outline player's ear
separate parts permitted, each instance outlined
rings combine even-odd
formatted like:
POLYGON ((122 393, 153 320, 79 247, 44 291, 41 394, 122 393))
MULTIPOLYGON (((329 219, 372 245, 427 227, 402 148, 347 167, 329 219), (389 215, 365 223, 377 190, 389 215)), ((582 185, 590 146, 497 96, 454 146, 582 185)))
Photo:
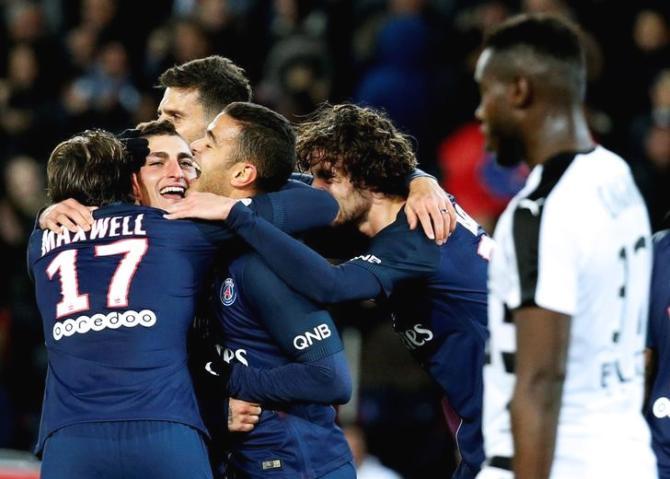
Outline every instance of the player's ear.
POLYGON ((140 181, 138 177, 138 173, 132 173, 131 178, 132 196, 136 203, 140 204, 139 203, 141 196, 141 190, 140 181))
POLYGON ((231 178, 231 186, 238 188, 250 187, 256 180, 258 176, 257 168, 254 164, 246 162, 240 162, 235 165, 233 174, 231 178))
POLYGON ((525 76, 517 76, 511 83, 509 90, 509 99, 512 106, 516 108, 526 108, 531 103, 533 95, 533 85, 529 78, 525 76))

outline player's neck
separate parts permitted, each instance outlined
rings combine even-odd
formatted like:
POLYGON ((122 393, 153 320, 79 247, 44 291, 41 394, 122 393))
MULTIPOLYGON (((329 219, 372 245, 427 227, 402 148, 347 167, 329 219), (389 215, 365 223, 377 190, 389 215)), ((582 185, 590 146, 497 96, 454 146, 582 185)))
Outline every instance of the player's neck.
POLYGON ((595 146, 584 115, 581 108, 574 108, 569 112, 545 112, 538 128, 528 128, 525 143, 525 158, 530 167, 542 164, 559 153, 578 151, 587 151, 595 146))
POLYGON ((405 198, 399 197, 385 196, 377 193, 373 198, 372 204, 368 213, 366 220, 359 225, 359 231, 369 237, 373 237, 389 225, 395 221, 399 211, 404 206, 405 198))
POLYGON ((252 198, 258 194, 261 194, 256 189, 249 187, 245 188, 234 188, 230 190, 229 194, 223 195, 235 199, 252 198))

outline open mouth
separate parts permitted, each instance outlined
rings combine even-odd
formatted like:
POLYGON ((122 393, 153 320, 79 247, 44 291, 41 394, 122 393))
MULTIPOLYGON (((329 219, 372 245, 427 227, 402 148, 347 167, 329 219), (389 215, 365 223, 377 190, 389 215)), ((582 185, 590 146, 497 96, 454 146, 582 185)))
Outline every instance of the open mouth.
POLYGON ((182 186, 166 186, 160 190, 160 193, 164 198, 176 200, 184 198, 186 192, 186 188, 182 186))

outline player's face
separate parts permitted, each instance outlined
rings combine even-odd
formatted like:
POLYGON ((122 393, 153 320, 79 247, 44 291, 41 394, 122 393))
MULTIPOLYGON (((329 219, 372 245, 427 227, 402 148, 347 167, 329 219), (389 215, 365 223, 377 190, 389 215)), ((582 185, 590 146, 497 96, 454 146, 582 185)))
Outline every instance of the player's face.
POLYGON ((314 178, 312 185, 317 188, 328 191, 337 200, 340 210, 334 223, 338 224, 353 223, 357 225, 365 221, 367 218, 372 202, 371 194, 367 191, 355 188, 346 174, 339 167, 331 168, 324 168, 319 165, 315 165, 311 171, 314 178))
POLYGON ((200 175, 197 180, 193 182, 192 186, 194 190, 214 193, 226 196, 233 196, 233 190, 231 180, 234 173, 233 168, 237 161, 237 149, 241 128, 238 122, 223 113, 217 116, 207 128, 205 136, 192 143, 191 147, 196 161, 200 169, 200 175))
POLYGON ((509 84, 496 76, 491 63, 492 53, 491 49, 486 49, 480 54, 475 73, 475 79, 479 85, 480 95, 480 102, 474 115, 481 121, 481 128, 485 138, 486 149, 495 152, 497 162, 503 166, 513 166, 521 161, 520 137, 515 131, 515 122, 511 113, 511 108, 508 102, 508 90, 509 84))
POLYGON ((196 177, 196 170, 191 152, 186 142, 180 136, 166 135, 148 137, 149 147, 150 152, 138 173, 133 174, 132 181, 135 198, 142 205, 164 209, 183 199, 190 182, 196 177))
POLYGON ((189 143, 193 142, 203 135, 209 121, 201 102, 198 90, 174 87, 168 87, 165 91, 157 112, 159 120, 166 120, 172 123, 179 134, 189 143))

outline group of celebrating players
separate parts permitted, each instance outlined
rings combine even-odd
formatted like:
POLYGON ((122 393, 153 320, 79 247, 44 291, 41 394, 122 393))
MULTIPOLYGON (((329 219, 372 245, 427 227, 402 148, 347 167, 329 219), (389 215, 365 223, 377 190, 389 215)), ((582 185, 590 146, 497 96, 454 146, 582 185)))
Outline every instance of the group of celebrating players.
POLYGON ((645 207, 625 161, 592 141, 582 107, 585 87, 584 55, 577 27, 553 16, 521 15, 505 22, 487 36, 475 73, 482 97, 477 112, 489 146, 503 166, 525 161, 532 169, 526 184, 501 216, 493 240, 417 165, 411 142, 381 112, 349 104, 325 105, 295 129, 282 115, 251 102, 251 89, 242 69, 217 55, 170 68, 158 80, 165 89, 156 120, 117 135, 89 129, 57 145, 48 162, 48 187, 52 206, 43 211, 29 242, 28 260, 44 328, 49 364, 38 445, 43 478, 356 478, 355 465, 332 406, 348 402, 353 387, 341 339, 326 306, 341 301, 374 299, 387 311, 401 340, 444 393, 444 409, 461 454, 454 478, 670 477, 670 438, 664 438, 670 402, 663 361, 669 298, 661 262, 667 240, 659 240, 649 321, 653 245, 645 207), (337 267, 295 237, 308 232, 348 223, 370 239, 368 248, 337 267), (656 457, 642 409, 645 375, 644 353, 648 322, 659 369, 648 406, 656 457))

